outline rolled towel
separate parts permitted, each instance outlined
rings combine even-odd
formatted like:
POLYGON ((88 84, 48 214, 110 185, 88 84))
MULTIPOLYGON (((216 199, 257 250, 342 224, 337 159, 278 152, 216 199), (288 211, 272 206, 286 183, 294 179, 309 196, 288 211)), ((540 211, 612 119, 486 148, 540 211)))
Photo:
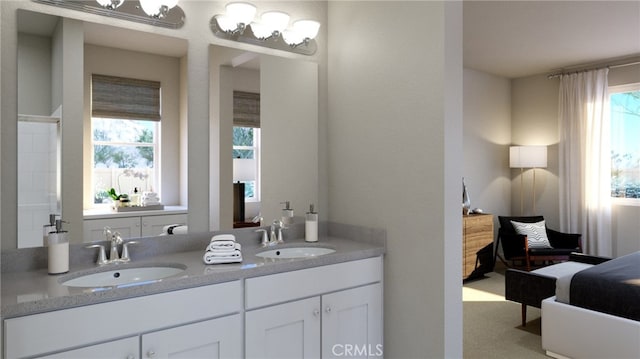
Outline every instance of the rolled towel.
POLYGON ((219 235, 215 235, 211 238, 211 242, 220 241, 234 241, 235 243, 235 236, 232 234, 217 234, 219 235))
POLYGON ((232 252, 236 250, 241 250, 241 246, 239 243, 231 242, 234 244, 230 245, 227 245, 227 242, 212 242, 207 246, 206 250, 209 251, 219 253, 227 253, 232 252))
POLYGON ((163 227, 163 234, 167 235, 180 234, 186 234, 188 231, 188 226, 187 226, 183 224, 171 224, 173 225, 168 225, 163 227))
POLYGON ((214 252, 208 251, 204 253, 203 258, 204 263, 207 264, 225 263, 242 262, 242 254, 238 249, 230 253, 218 254, 214 252))

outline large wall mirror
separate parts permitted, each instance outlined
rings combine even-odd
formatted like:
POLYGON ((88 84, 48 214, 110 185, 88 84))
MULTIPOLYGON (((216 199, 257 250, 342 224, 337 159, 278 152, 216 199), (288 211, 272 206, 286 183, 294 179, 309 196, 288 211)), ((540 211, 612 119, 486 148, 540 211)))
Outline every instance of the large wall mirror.
MULTIPOLYGON (((34 192, 23 186, 29 183, 23 175, 27 168, 38 168, 30 155, 18 155, 18 184, 18 213, 20 233, 17 240, 8 236, 3 237, 2 249, 42 245, 42 225, 48 222, 48 213, 58 213, 74 218, 71 228, 74 233, 82 233, 83 210, 91 206, 91 197, 86 193, 94 186, 87 174, 91 167, 91 134, 89 100, 90 72, 101 72, 108 75, 142 78, 154 77, 151 73, 158 74, 160 82, 172 84, 164 91, 163 109, 172 119, 163 123, 162 138, 170 147, 162 152, 161 179, 163 196, 167 205, 186 205, 187 182, 179 172, 184 167, 180 162, 198 154, 186 154, 187 107, 184 78, 188 40, 32 12, 20 9, 18 13, 18 103, 21 122, 46 126, 48 145, 41 144, 42 163, 47 165, 46 193, 32 206, 34 192)), ((280 217, 281 201, 291 201, 298 216, 303 214, 310 203, 318 202, 318 64, 296 58, 254 53, 229 47, 211 45, 209 54, 210 140, 210 229, 227 229, 232 227, 233 159, 233 89, 242 82, 240 72, 251 73, 254 88, 244 89, 259 92, 261 99, 260 143, 261 147, 259 175, 261 184, 259 203, 247 205, 247 217, 260 213, 267 223, 280 217)), ((18 137, 19 150, 28 149, 29 138, 18 137)), ((71 238, 81 243, 81 234, 71 238)))
MULTIPOLYGON (((227 188, 232 181, 234 155, 231 151, 233 146, 234 108, 234 91, 258 93, 260 98, 259 155, 259 166, 256 177, 260 186, 258 200, 246 202, 246 219, 258 216, 263 217, 263 223, 268 224, 280 218, 284 201, 290 202, 296 216, 302 216, 310 204, 318 202, 318 68, 316 63, 295 59, 290 59, 238 49, 213 45, 210 50, 211 68, 212 126, 220 132, 219 152, 220 164, 214 167, 221 169, 222 188, 227 188)), ((221 222, 230 223, 232 215, 229 210, 233 206, 222 206, 221 222)), ((233 203, 227 196, 225 203, 233 203)), ((229 191, 219 190, 228 195, 229 191)))

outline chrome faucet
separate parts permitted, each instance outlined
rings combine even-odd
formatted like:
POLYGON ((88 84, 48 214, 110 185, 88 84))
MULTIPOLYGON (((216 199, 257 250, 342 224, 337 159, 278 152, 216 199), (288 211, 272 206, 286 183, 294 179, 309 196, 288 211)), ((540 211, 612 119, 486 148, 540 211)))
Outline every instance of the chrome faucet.
POLYGON ((87 246, 84 248, 98 248, 99 250, 98 256, 96 264, 101 266, 103 265, 115 263, 125 263, 131 261, 128 246, 139 243, 138 241, 128 241, 125 244, 120 233, 116 231, 112 232, 110 227, 104 227, 103 232, 105 234, 107 241, 111 241, 111 246, 108 261, 106 258, 106 253, 105 246, 97 244, 87 246), (122 256, 119 255, 119 245, 122 244, 122 256))
POLYGON ((112 262, 116 261, 121 258, 119 258, 119 252, 118 254, 119 248, 118 250, 119 245, 123 243, 122 237, 121 237, 120 233, 116 231, 112 234, 111 241, 111 247, 109 255, 109 260, 112 262))
POLYGON ((283 238, 282 230, 284 229, 282 221, 278 220, 274 220, 271 225, 270 228, 270 245, 272 245, 284 243, 283 238))

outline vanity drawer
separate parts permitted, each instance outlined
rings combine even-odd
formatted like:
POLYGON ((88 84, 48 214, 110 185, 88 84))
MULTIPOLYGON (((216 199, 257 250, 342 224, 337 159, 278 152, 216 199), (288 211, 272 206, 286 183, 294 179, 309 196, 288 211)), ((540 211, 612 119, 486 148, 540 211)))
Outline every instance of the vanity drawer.
POLYGON ((266 276, 246 279, 245 284, 245 291, 246 309, 251 309, 317 295, 339 290, 382 281, 383 273, 382 257, 375 257, 360 260, 288 272, 266 276))

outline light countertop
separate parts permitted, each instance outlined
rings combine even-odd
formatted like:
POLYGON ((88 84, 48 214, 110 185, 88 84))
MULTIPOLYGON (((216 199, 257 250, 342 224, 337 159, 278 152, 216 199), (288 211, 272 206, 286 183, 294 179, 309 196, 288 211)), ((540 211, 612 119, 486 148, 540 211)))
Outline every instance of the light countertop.
POLYGON ((383 255, 385 251, 385 231, 346 225, 329 223, 325 225, 318 243, 308 243, 301 239, 299 226, 291 231, 289 238, 285 237, 285 243, 274 247, 259 248, 260 235, 252 229, 240 229, 223 232, 236 234, 236 239, 242 246, 242 263, 205 265, 202 257, 212 235, 220 232, 154 237, 138 239, 140 244, 129 246, 132 262, 124 264, 114 264, 98 267, 95 263, 97 251, 85 249, 83 245, 73 245, 71 251, 70 272, 59 275, 48 275, 46 265, 42 266, 43 249, 3 251, 2 289, 1 293, 2 305, 1 313, 2 319, 153 294, 212 284, 356 260, 383 255), (83 274, 120 268, 160 265, 158 264, 177 264, 186 266, 185 270, 177 275, 148 284, 119 288, 79 288, 60 285, 63 281, 83 274), (257 257, 256 253, 266 250, 298 246, 316 246, 335 249, 335 253, 309 258, 287 259, 272 259, 257 257), (21 257, 30 258, 32 268, 23 268, 25 260, 21 257))

